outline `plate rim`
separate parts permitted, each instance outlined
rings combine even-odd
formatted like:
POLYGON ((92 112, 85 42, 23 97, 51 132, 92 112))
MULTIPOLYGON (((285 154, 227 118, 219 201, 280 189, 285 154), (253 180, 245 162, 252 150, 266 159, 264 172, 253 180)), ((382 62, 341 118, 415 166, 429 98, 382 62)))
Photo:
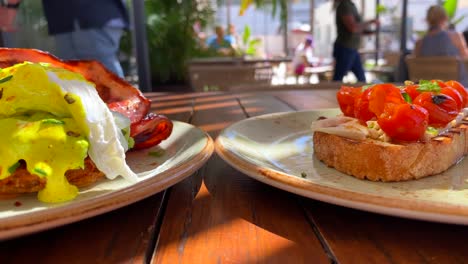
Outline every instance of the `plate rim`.
POLYGON ((112 191, 101 196, 92 198, 62 206, 23 214, 0 219, 0 241, 9 239, 38 232, 72 223, 109 212, 139 201, 164 190, 168 188, 190 176, 203 166, 213 154, 214 150, 214 142, 210 135, 198 127, 191 124, 179 121, 172 122, 187 125, 200 131, 206 141, 202 149, 191 158, 183 162, 160 173, 157 177, 151 176, 151 177, 116 191, 112 191))
POLYGON ((390 199, 379 195, 369 194, 319 185, 278 170, 257 165, 228 150, 223 143, 225 132, 245 122, 249 122, 255 119, 261 118, 262 119, 280 116, 294 115, 302 113, 335 110, 337 108, 327 108, 325 109, 318 109, 298 111, 279 112, 257 116, 242 120, 232 124, 224 129, 215 140, 215 152, 224 160, 233 167, 239 170, 248 176, 265 183, 284 190, 290 192, 306 197, 333 204, 376 213, 422 220, 426 220, 438 222, 461 224, 468 225, 468 205, 453 205, 441 202, 433 202, 421 200, 417 201, 407 198, 394 198, 390 199))

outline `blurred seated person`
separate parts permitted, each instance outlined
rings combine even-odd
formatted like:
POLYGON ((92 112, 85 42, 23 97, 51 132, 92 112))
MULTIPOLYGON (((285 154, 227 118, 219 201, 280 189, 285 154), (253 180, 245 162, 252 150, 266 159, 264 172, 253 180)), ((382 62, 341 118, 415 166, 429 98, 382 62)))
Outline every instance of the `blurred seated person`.
POLYGON ((299 76, 304 74, 306 67, 310 67, 314 66, 313 63, 314 58, 313 55, 313 41, 312 37, 307 37, 304 42, 301 43, 296 47, 292 63, 294 68, 294 72, 296 76, 299 76))
POLYGON ((226 35, 227 40, 231 43, 231 45, 235 47, 236 46, 240 44, 238 40, 238 36, 236 30, 235 25, 231 24, 229 24, 227 29, 228 35, 226 35))
POLYGON ((207 40, 207 44, 208 48, 214 50, 220 54, 223 55, 233 55, 234 53, 234 46, 230 39, 225 34, 224 29, 220 26, 216 26, 215 31, 215 36, 212 37, 207 40))
MULTIPOLYGON (((468 51, 466 42, 462 34, 448 29, 448 16, 444 8, 438 5, 434 5, 428 9, 426 19, 429 27, 425 36, 416 42, 414 53, 415 56, 454 56, 462 58, 468 58, 468 51)), ((460 81, 466 86, 468 83, 468 74, 462 62, 460 71, 462 75, 460 81)))
POLYGON ((429 27, 425 36, 416 42, 414 53, 415 56, 451 56, 468 57, 467 45, 465 40, 462 35, 457 32, 448 29, 448 16, 444 8, 435 4, 428 9, 426 19, 429 27))

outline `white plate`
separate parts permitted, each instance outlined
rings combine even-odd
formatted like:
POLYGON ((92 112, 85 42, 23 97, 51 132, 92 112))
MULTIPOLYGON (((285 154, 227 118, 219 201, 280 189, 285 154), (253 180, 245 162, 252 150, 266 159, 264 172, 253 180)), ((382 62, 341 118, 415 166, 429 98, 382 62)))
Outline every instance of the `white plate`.
POLYGON ((70 202, 58 204, 49 204, 38 201, 35 194, 0 200, 0 240, 39 231, 73 222, 110 211, 140 200, 167 188, 189 176, 202 166, 210 157, 214 148, 212 139, 206 133, 191 125, 175 121, 173 131, 170 137, 159 145, 150 149, 127 153, 127 162, 139 176, 138 183, 131 183, 120 177, 113 180, 104 180, 89 188, 80 190, 80 193, 76 199, 70 202), (150 155, 149 152, 155 152, 159 155, 150 155))
POLYGON ((466 158, 442 174, 412 181, 393 183, 374 182, 357 179, 339 172, 325 165, 313 156, 312 132, 309 125, 320 116, 335 116, 339 113, 338 109, 322 110, 271 114, 247 119, 234 124, 224 130, 217 139, 215 143, 216 152, 231 165, 246 174, 258 180, 284 190, 322 201, 353 208, 385 214, 410 218, 449 223, 468 224, 468 162, 466 158), (300 176, 305 172, 306 178, 300 176))

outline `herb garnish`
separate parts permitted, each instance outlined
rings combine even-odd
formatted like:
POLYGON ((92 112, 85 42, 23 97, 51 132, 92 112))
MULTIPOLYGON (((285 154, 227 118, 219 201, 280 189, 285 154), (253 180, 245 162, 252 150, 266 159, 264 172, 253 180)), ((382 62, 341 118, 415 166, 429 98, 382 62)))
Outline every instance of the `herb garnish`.
POLYGON ((43 125, 44 124, 47 124, 62 125, 66 123, 64 121, 51 118, 52 119, 46 119, 42 120, 43 125))
POLYGON ((66 132, 67 136, 75 137, 79 137, 81 135, 79 133, 72 131, 68 131, 66 132))
POLYGON ((370 84, 362 86, 361 91, 362 89, 362 93, 363 92, 368 89, 374 86, 374 84, 370 84))
POLYGON ((8 172, 11 174, 13 174, 20 166, 19 160, 18 162, 17 162, 10 167, 8 168, 8 172))
POLYGON ((439 132, 436 128, 429 126, 428 126, 426 130, 426 133, 431 134, 429 135, 437 136, 439 132))
POLYGON ((419 82, 419 86, 416 90, 419 92, 432 92, 439 93, 441 89, 440 85, 436 82, 433 82, 429 80, 420 80, 419 82))
POLYGON ((307 176, 308 175, 304 172, 301 172, 301 176, 302 178, 306 178, 307 176))
POLYGON ((164 149, 161 149, 157 151, 152 151, 148 152, 148 155, 155 157, 160 157, 164 155, 165 153, 164 149))
POLYGON ((68 94, 65 94, 64 98, 68 104, 72 104, 75 103, 76 100, 75 100, 71 94, 67 93, 68 94))
POLYGON ((40 168, 34 168, 34 169, 33 171, 41 176, 47 176, 47 172, 43 170, 40 168))
POLYGON ((2 79, 0 79, 0 83, 4 83, 12 79, 13 77, 13 75, 10 75, 2 79))
POLYGON ((411 104, 412 102, 412 100, 408 93, 404 92, 401 93, 406 102, 411 104))

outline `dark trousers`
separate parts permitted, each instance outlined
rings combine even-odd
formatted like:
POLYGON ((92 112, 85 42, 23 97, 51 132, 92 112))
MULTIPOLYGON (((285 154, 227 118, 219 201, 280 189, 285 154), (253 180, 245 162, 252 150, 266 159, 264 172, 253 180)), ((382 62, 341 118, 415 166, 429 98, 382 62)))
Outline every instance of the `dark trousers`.
POLYGON ((345 47, 335 42, 333 52, 333 56, 335 59, 335 69, 333 79, 335 81, 342 81, 344 76, 349 72, 347 71, 352 71, 356 77, 360 82, 365 82, 365 76, 364 71, 358 50, 345 47))

